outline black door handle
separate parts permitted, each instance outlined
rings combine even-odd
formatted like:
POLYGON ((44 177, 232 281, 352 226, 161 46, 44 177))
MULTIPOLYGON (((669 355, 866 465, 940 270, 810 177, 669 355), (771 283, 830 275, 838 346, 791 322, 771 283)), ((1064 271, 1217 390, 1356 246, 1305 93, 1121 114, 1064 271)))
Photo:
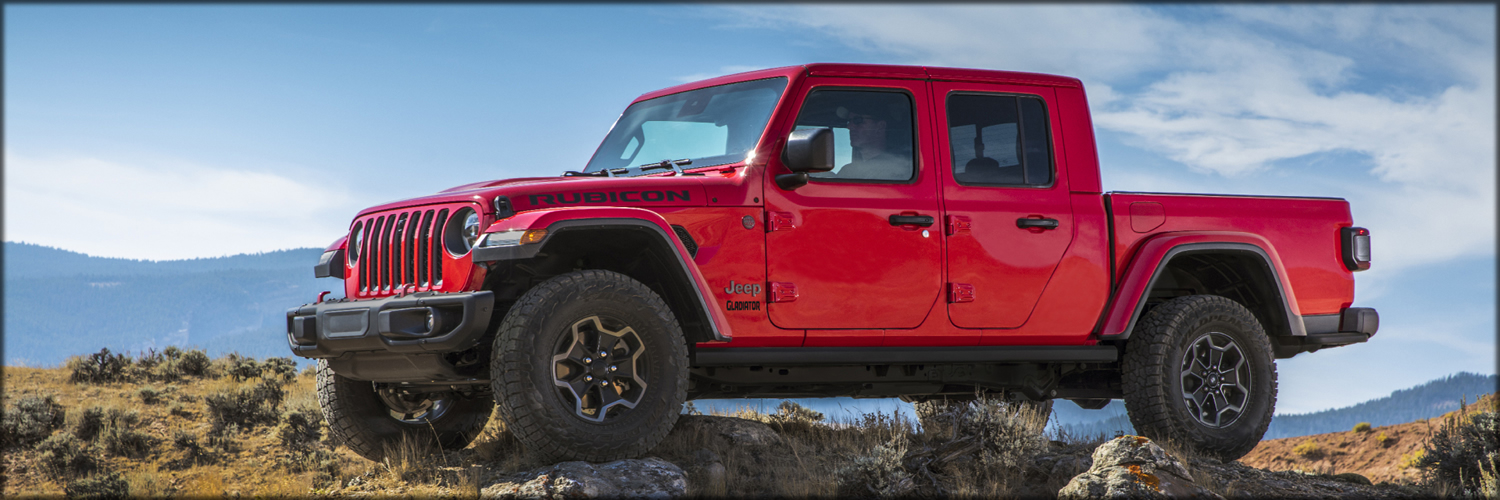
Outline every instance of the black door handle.
POLYGON ((889 220, 890 224, 894 226, 913 225, 924 227, 932 226, 935 221, 934 217, 923 215, 890 215, 889 220))
POLYGON ((1047 230, 1059 228, 1059 222, 1055 219, 1045 218, 1041 219, 1025 218, 1019 218, 1016 222, 1018 228, 1028 229, 1033 228, 1037 228, 1047 230))

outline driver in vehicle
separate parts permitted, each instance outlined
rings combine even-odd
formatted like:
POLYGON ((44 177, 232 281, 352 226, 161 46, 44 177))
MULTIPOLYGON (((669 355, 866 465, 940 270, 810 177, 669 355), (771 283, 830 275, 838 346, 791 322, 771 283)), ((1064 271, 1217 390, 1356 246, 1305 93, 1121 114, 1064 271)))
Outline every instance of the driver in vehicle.
POLYGON ((881 113, 877 105, 853 110, 842 108, 838 109, 840 117, 848 119, 849 140, 852 148, 853 161, 838 170, 838 178, 892 180, 905 180, 911 177, 912 165, 910 159, 898 156, 889 151, 888 137, 888 117, 881 113))

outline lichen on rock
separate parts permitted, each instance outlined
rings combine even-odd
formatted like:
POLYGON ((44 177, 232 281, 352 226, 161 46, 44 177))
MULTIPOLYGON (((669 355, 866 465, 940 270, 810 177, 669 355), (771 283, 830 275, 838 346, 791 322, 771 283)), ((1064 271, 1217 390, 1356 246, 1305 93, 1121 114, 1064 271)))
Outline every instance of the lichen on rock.
POLYGON ((1093 463, 1089 470, 1076 476, 1058 492, 1058 499, 1129 498, 1223 498, 1217 494, 1196 484, 1191 474, 1181 462, 1144 436, 1122 436, 1100 445, 1092 455, 1093 463))

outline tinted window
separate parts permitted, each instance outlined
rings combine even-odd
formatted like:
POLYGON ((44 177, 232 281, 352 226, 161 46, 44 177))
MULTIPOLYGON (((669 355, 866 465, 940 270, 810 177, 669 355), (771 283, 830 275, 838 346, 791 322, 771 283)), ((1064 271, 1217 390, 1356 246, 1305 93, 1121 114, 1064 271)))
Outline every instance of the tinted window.
POLYGON ((830 172, 810 174, 813 178, 825 179, 879 181, 910 181, 914 176, 915 168, 913 138, 912 102, 907 94, 898 92, 851 90, 815 90, 806 100, 796 122, 796 129, 827 127, 833 130, 835 141, 835 169, 830 172))
POLYGON ((949 137, 953 163, 952 167, 955 179, 963 185, 1050 185, 1053 179, 1045 106, 1039 98, 1005 95, 953 94, 948 99, 949 137))

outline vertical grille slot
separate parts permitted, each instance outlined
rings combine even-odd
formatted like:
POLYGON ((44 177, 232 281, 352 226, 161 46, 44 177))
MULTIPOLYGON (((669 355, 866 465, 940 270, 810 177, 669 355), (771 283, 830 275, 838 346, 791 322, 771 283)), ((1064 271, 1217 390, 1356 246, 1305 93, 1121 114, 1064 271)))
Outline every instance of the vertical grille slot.
POLYGON ((378 242, 381 249, 381 260, 379 268, 380 277, 380 290, 386 290, 390 289, 392 284, 391 277, 390 239, 393 227, 395 224, 394 216, 390 216, 378 242))
POLYGON ((443 235, 449 210, 445 208, 440 210, 437 214, 433 226, 432 237, 431 239, 433 248, 431 262, 432 269, 431 274, 434 287, 442 283, 443 273, 442 267, 444 250, 443 241, 443 235))
POLYGON ((416 236, 418 240, 418 249, 416 267, 420 286, 427 287, 432 287, 430 267, 432 246, 431 241, 433 210, 428 210, 423 213, 420 232, 416 236))
POLYGON ((396 224, 396 228, 392 236, 391 244, 393 248, 392 269, 392 291, 400 291, 407 281, 403 273, 405 267, 402 262, 407 258, 407 254, 404 243, 404 236, 407 229, 408 214, 402 213, 396 224))
POLYGON ((360 291, 368 290, 368 276, 364 269, 368 260, 369 247, 368 242, 368 233, 374 221, 368 219, 358 225, 358 230, 353 238, 359 242, 357 253, 355 257, 358 267, 357 272, 359 275, 357 286, 360 291))
POLYGON ((405 269, 404 274, 406 278, 405 283, 418 286, 422 286, 420 280, 416 277, 415 264, 417 260, 417 240, 420 229, 421 211, 414 211, 411 215, 407 231, 403 240, 405 247, 403 263, 405 269))
POLYGON ((371 234, 366 238, 364 244, 369 248, 370 254, 364 265, 365 274, 369 275, 368 291, 376 291, 380 289, 379 264, 379 260, 384 253, 379 244, 380 235, 384 227, 385 219, 382 215, 375 222, 372 226, 371 234))

